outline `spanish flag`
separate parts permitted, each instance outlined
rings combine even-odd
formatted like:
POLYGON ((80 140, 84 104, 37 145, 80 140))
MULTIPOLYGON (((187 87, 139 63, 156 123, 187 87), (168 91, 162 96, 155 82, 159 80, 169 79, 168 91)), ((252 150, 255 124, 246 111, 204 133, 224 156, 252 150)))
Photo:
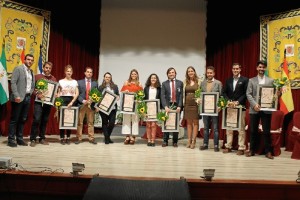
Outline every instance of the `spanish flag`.
MULTIPOLYGON (((282 91, 282 95, 280 99, 279 98, 280 109, 285 115, 294 110, 294 105, 292 95, 290 82, 285 86, 283 86, 282 91)), ((288 63, 286 59, 286 49, 284 52, 284 58, 282 70, 282 78, 287 77, 288 82, 289 80, 289 74, 288 67, 288 63)))

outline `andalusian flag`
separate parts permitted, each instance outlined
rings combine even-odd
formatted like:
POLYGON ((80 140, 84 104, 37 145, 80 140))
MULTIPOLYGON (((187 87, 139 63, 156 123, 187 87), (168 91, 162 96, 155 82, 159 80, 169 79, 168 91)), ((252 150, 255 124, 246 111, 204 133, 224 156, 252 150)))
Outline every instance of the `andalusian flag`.
POLYGON ((2 48, 2 52, 0 61, 0 103, 1 105, 6 103, 8 100, 9 95, 8 88, 8 83, 7 70, 6 61, 5 48, 5 44, 3 41, 2 48))
MULTIPOLYGON (((283 86, 282 91, 282 95, 280 99, 279 100, 280 106, 280 110, 284 112, 284 114, 288 114, 290 112, 294 110, 294 106, 291 89, 290 83, 285 86, 283 86)), ((281 78, 287 77, 288 82, 289 80, 288 63, 287 64, 286 55, 286 51, 284 51, 284 59, 283 63, 282 76, 281 78)))

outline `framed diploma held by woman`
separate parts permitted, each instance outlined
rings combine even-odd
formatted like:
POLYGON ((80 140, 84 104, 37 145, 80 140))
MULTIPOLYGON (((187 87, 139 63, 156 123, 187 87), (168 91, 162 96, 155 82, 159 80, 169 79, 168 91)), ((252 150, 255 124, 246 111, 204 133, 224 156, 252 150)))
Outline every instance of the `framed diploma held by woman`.
POLYGON ((121 96, 120 111, 121 113, 130 114, 136 114, 136 108, 135 93, 129 92, 121 92, 121 96))
POLYGON ((168 112, 168 118, 167 120, 163 122, 162 127, 162 132, 179 132, 179 113, 178 113, 174 110, 172 110, 168 112))
POLYGON ((47 90, 46 89, 43 93, 44 97, 43 99, 39 99, 37 95, 36 96, 35 100, 36 102, 40 102, 44 104, 53 105, 54 105, 56 93, 57 93, 58 86, 58 82, 54 82, 49 80, 44 79, 47 81, 48 85, 47 90))
POLYGON ((78 114, 79 110, 78 107, 72 107, 68 108, 67 106, 61 106, 60 110, 60 114, 59 129, 77 129, 78 123, 78 114))
POLYGON ((223 109, 222 116, 222 129, 235 130, 240 130, 241 128, 241 124, 242 108, 235 108, 225 107, 227 108, 223 109))
POLYGON ((256 99, 257 103, 261 106, 260 110, 265 111, 275 111, 277 110, 278 100, 276 92, 276 88, 274 86, 258 85, 257 88, 257 92, 256 99))
POLYGON ((102 112, 108 115, 109 115, 111 111, 115 106, 115 105, 117 102, 118 96, 111 92, 106 90, 104 93, 102 98, 100 102, 95 105, 95 107, 96 107, 100 109, 100 112, 102 112))
POLYGON ((200 115, 217 116, 218 116, 218 109, 217 104, 219 97, 219 93, 217 92, 202 92, 201 95, 200 113, 200 115))
POLYGON ((159 111, 160 105, 160 100, 158 99, 154 99, 152 100, 144 100, 146 104, 147 108, 147 111, 146 116, 144 120, 147 121, 158 121, 157 119, 157 115, 159 111))

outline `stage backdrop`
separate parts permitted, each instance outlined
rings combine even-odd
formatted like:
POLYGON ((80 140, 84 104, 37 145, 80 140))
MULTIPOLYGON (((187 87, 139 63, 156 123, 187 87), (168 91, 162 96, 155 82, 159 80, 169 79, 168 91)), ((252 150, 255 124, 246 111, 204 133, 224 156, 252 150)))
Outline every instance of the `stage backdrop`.
POLYGON ((271 77, 276 79, 281 77, 283 71, 284 51, 286 48, 286 60, 288 64, 288 75, 291 82, 292 89, 300 89, 300 8, 295 10, 285 12, 262 16, 260 20, 261 22, 261 59, 267 59, 268 65, 268 75, 271 77))
POLYGON ((206 64, 206 47, 205 43, 206 35, 206 0, 188 0, 184 1, 180 0, 155 0, 149 1, 133 0, 129 1, 117 0, 102 0, 101 21, 100 67, 99 74, 99 82, 102 82, 104 73, 108 71, 112 74, 114 82, 121 88, 124 81, 128 79, 131 69, 137 69, 139 73, 141 82, 143 87, 150 73, 157 73, 161 82, 167 79, 166 71, 170 67, 174 67, 177 72, 177 78, 181 80, 185 79, 185 73, 188 66, 194 66, 199 76, 203 76, 204 71, 206 64))
MULTIPOLYGON (((32 67, 33 73, 40 73, 39 64, 41 68, 41 65, 47 60, 48 54, 48 48, 50 28, 50 12, 45 10, 40 9, 31 7, 21 4, 14 2, 2 0, 0 2, 0 18, 1 24, 0 41, 5 43, 4 48, 5 48, 7 71, 10 75, 15 67, 23 62, 24 56, 29 53, 34 55, 35 59, 35 63, 32 67)), ((2 50, 2 45, 0 45, 0 53, 2 50)))

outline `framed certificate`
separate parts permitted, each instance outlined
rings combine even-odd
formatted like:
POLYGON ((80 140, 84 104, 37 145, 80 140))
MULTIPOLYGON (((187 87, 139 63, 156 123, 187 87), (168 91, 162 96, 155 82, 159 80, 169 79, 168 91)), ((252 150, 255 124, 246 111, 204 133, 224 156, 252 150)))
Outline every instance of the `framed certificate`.
POLYGON ((43 93, 43 94, 45 97, 43 101, 37 97, 37 94, 35 100, 36 102, 40 102, 44 104, 53 105, 54 105, 56 93, 57 93, 58 86, 58 82, 54 82, 49 80, 44 79, 47 81, 48 85, 48 89, 44 92, 43 93))
POLYGON ((135 93, 121 92, 121 100, 120 109, 121 113, 130 114, 136 114, 136 108, 135 93))
POLYGON ((105 91, 103 95, 102 99, 99 103, 95 104, 95 107, 99 108, 101 113, 102 112, 105 113, 107 115, 109 115, 111 111, 115 106, 115 105, 117 102, 118 96, 113 93, 109 91, 105 91))
POLYGON ((78 121, 78 115, 79 111, 78 107, 72 107, 68 108, 67 106, 61 106, 60 111, 59 129, 77 129, 78 121))
POLYGON ((217 104, 219 97, 219 92, 202 92, 201 95, 201 101, 202 99, 200 106, 200 115, 217 116, 218 116, 218 111, 217 104))
POLYGON ((222 116, 222 129, 236 130, 240 130, 241 128, 241 122, 242 112, 242 108, 235 108, 225 107, 227 108, 223 109, 222 116))
POLYGON ((163 122, 162 127, 162 132, 179 132, 179 112, 178 114, 175 110, 171 110, 170 112, 169 110, 168 116, 169 118, 165 121, 163 122))
POLYGON ((267 111, 275 111, 277 110, 278 100, 276 92, 276 88, 272 86, 268 85, 258 85, 257 88, 257 93, 256 98, 257 103, 261 106, 260 110, 267 111))
POLYGON ((147 108, 146 118, 143 120, 148 121, 158 121, 157 118, 157 114, 159 111, 160 105, 160 101, 159 99, 156 99, 152 100, 144 100, 146 104, 147 108))

